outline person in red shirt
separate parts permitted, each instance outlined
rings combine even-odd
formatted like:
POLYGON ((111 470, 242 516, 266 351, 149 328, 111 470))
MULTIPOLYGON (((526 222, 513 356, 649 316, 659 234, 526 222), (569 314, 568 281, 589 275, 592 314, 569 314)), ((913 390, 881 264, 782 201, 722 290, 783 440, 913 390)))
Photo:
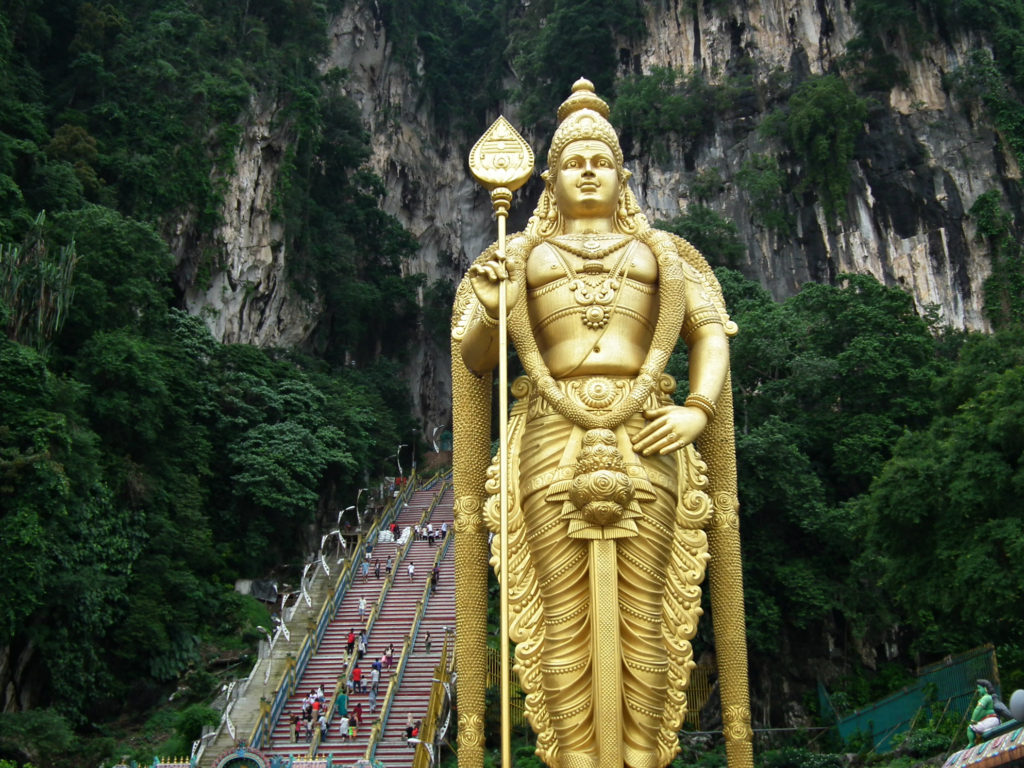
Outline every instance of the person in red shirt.
POLYGON ((361 680, 361 670, 359 667, 355 667, 352 672, 352 677, 354 685, 356 692, 363 692, 363 688, 361 680))

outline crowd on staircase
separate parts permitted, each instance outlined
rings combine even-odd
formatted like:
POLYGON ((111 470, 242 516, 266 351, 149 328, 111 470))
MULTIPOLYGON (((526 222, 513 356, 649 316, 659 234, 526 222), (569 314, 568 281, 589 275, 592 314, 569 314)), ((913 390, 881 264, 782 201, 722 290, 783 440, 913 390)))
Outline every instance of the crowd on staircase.
POLYGON ((395 684, 388 716, 381 724, 375 755, 390 768, 412 764, 414 744, 427 707, 441 643, 431 644, 431 636, 440 637, 454 625, 453 545, 447 549, 446 557, 438 562, 438 545, 443 546, 451 529, 452 491, 448 488, 427 520, 422 520, 438 490, 416 491, 358 565, 337 610, 272 731, 265 754, 298 760, 306 758, 315 742, 319 755, 330 754, 333 764, 350 765, 365 755, 373 725, 380 720, 389 685, 395 684), (424 615, 414 630, 420 601, 427 599, 424 615), (399 669, 399 661, 407 642, 409 647, 405 666, 399 669), (429 574, 426 581, 416 574, 429 574))

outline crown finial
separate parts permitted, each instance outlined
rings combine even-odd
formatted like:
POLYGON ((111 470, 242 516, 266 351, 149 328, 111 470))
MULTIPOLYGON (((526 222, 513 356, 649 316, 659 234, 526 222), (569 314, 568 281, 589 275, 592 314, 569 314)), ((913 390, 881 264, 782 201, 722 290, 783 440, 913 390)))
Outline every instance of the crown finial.
POLYGON ((581 109, 591 109, 607 119, 610 114, 610 110, 606 102, 596 95, 592 81, 581 77, 572 85, 572 94, 558 107, 557 117, 560 124, 569 114, 581 109))

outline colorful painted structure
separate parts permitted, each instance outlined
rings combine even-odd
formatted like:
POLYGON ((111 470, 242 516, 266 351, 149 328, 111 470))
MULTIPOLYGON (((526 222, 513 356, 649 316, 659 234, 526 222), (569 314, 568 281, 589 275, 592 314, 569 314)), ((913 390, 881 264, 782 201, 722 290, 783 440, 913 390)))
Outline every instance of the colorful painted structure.
POLYGON ((1003 766, 1007 768, 1024 768, 1024 726, 1020 726, 1015 729, 977 745, 952 754, 944 763, 943 768, 995 768, 995 766, 1003 766))
POLYGON ((249 748, 241 743, 235 748, 227 751, 220 755, 213 763, 214 768, 270 768, 271 763, 267 756, 257 750, 249 748))

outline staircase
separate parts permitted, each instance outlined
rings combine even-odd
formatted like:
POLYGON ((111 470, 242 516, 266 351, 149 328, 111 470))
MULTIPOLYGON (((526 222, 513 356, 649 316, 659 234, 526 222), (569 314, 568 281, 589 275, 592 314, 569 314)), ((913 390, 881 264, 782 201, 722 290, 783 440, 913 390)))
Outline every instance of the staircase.
MULTIPOLYGON (((414 720, 423 720, 429 702, 435 666, 439 663, 446 628, 455 629, 454 541, 451 543, 446 554, 440 563, 438 585, 430 598, 416 636, 412 654, 409 658, 375 751, 374 758, 381 761, 389 768, 411 768, 415 749, 407 744, 405 731, 408 714, 412 714, 414 720), (424 646, 428 632, 431 639, 429 652, 424 646)), ((416 602, 421 596, 425 580, 429 578, 437 549, 443 542, 432 546, 425 541, 415 541, 406 559, 413 557, 416 564, 415 584, 409 585, 408 616, 416 611, 416 602)), ((436 530, 446 521, 452 537, 453 491, 449 488, 435 509, 431 519, 436 530)))
MULTIPOLYGON (((318 750, 319 760, 330 754, 333 765, 350 765, 365 756, 372 727, 379 719, 389 685, 396 672, 404 644, 414 621, 440 543, 433 546, 424 541, 413 541, 403 561, 398 561, 401 543, 379 541, 372 549, 369 573, 364 579, 360 571, 338 608, 321 641, 271 733, 270 745, 263 750, 266 755, 301 760, 308 755, 311 745, 304 737, 292 743, 289 726, 294 715, 301 715, 302 703, 312 689, 322 686, 330 706, 346 676, 346 638, 351 629, 358 636, 384 592, 387 583, 386 560, 391 556, 395 572, 392 586, 383 597, 379 613, 367 635, 367 656, 356 662, 362 672, 364 691, 349 694, 347 704, 349 713, 362 709, 362 718, 355 740, 341 741, 338 715, 331 720, 327 739, 322 741, 318 750), (395 655, 391 669, 382 669, 375 712, 370 712, 371 663, 382 656, 389 643, 394 645, 395 655), (360 597, 366 597, 367 618, 360 622, 358 608, 360 597), (407 566, 414 563, 414 578, 408 577, 407 566), (375 563, 380 559, 380 578, 375 577, 375 563)), ((426 711, 434 665, 439 657, 445 626, 454 627, 454 546, 450 546, 445 560, 440 564, 439 586, 430 600, 393 702, 388 722, 382 724, 382 736, 375 753, 390 768, 412 765, 413 750, 406 745, 404 729, 407 713, 420 720, 426 711), (428 631, 433 641, 429 654, 425 650, 424 639, 428 631)), ((417 525, 436 494, 436 490, 416 491, 396 519, 400 530, 417 525)), ((437 530, 446 521, 452 536, 452 494, 450 487, 434 510, 431 521, 437 530)))

